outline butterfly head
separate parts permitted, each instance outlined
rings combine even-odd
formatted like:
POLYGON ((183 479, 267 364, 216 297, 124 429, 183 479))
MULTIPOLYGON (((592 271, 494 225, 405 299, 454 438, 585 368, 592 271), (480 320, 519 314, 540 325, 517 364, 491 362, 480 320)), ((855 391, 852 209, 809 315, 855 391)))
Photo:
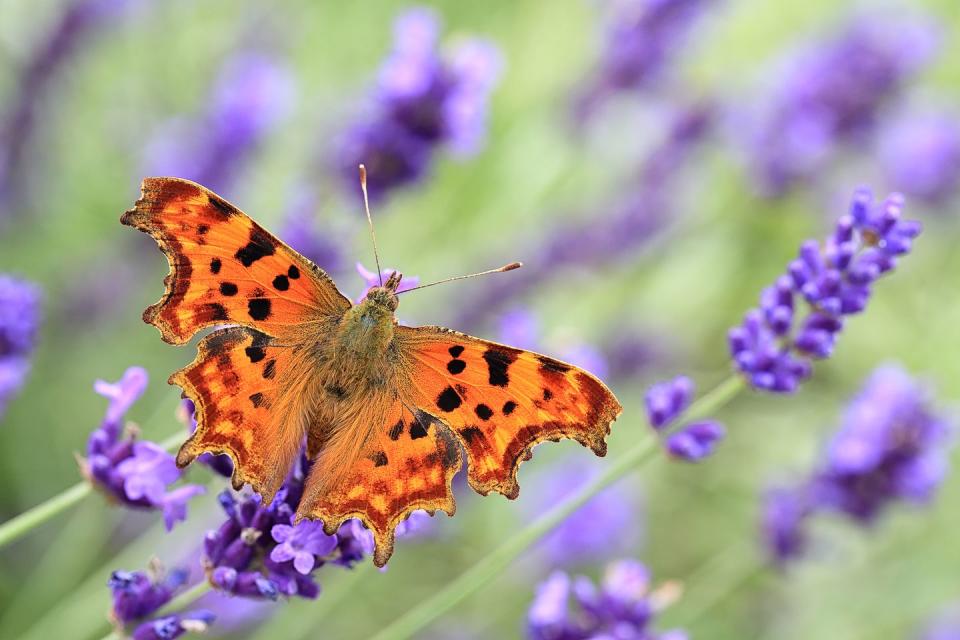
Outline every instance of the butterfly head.
POLYGON ((398 272, 394 271, 383 285, 370 288, 366 296, 366 300, 369 300, 372 304, 387 308, 390 312, 394 312, 398 306, 398 298, 396 293, 403 275, 398 272))

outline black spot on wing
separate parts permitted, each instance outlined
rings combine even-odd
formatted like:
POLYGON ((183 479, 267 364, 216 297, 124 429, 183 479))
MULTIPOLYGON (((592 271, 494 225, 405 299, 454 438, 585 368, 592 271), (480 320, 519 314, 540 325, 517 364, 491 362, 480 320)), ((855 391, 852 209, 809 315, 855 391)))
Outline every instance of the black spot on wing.
POLYGON ((516 359, 516 353, 502 348, 494 347, 490 347, 484 352, 483 357, 487 364, 488 368, 488 380, 489 384, 500 387, 506 387, 509 383, 508 368, 516 359))
POLYGON ((221 294, 225 296, 235 296, 238 292, 238 288, 236 284, 229 282, 221 282, 219 289, 221 294))
POLYGON ((549 401, 553 398, 553 394, 551 390, 544 388, 542 391, 542 396, 544 401, 549 401))
POLYGON ((505 415, 510 415, 514 411, 517 406, 517 403, 511 400, 506 402, 505 402, 502 408, 502 413, 505 415))
POLYGON ((490 419, 493 415, 493 411, 490 407, 486 405, 481 403, 475 407, 475 412, 478 417, 482 420, 486 421, 490 419))
POLYGON ((245 353, 252 364, 263 360, 266 354, 265 350, 259 346, 252 346, 245 348, 245 353))
POLYGON ((254 228, 251 232, 250 241, 236 252, 235 257, 246 267, 250 267, 253 263, 262 258, 275 254, 274 240, 262 230, 254 228))
POLYGON ((255 320, 265 320, 271 315, 271 300, 264 298, 253 298, 248 301, 248 313, 251 318, 255 320))
POLYGON ((275 359, 270 359, 266 364, 263 371, 262 376, 265 379, 273 379, 276 374, 276 363, 275 359))
POLYGON ((207 303, 206 307, 210 314, 210 318, 215 321, 224 320, 228 320, 228 314, 226 308, 222 304, 216 303, 207 303))
POLYGON ((388 460, 386 455, 384 451, 379 451, 371 456, 371 460, 373 461, 375 467, 380 467, 388 465, 388 460))
POLYGON ((289 280, 287 276, 282 274, 275 277, 272 283, 274 288, 280 291, 285 291, 289 289, 289 280))
POLYGON ((199 224, 197 227, 197 233, 199 236, 203 236, 207 234, 208 233, 210 228, 209 225, 205 224, 199 224))
POLYGON ((571 369, 569 365, 545 356, 537 356, 542 370, 554 373, 565 373, 571 369))
POLYGON ((428 429, 430 425, 429 421, 424 422, 419 415, 410 427, 410 438, 413 440, 425 437, 428 435, 428 429))
POLYGON ((388 433, 390 439, 395 441, 399 439, 402 434, 404 430, 404 423, 402 417, 390 430, 388 433))
POLYGON ((464 347, 460 345, 455 345, 448 349, 449 354, 454 358, 458 358, 464 352, 464 347))
POLYGON ((218 274, 222 266, 222 261, 218 258, 213 258, 210 263, 210 270, 213 275, 218 274))
POLYGON ((460 430, 459 432, 468 445, 473 444, 476 439, 478 441, 486 439, 483 433, 478 427, 472 426, 460 430))
POLYGON ((248 396, 254 408, 260 407, 263 403, 265 399, 263 393, 258 392, 248 396))
POLYGON ((236 209, 217 196, 212 194, 208 196, 208 201, 219 214, 222 218, 226 219, 232 216, 236 213, 236 209))
POLYGON ((443 411, 447 412, 451 412, 458 408, 462 403, 461 397, 454 388, 448 386, 438 395, 436 402, 437 406, 443 411))
POLYGON ((290 279, 298 279, 300 276, 300 271, 295 265, 291 265, 288 270, 287 274, 290 279))
POLYGON ((447 368, 450 373, 456 375, 461 373, 465 370, 466 366, 466 361, 459 359, 452 359, 447 364, 447 368))

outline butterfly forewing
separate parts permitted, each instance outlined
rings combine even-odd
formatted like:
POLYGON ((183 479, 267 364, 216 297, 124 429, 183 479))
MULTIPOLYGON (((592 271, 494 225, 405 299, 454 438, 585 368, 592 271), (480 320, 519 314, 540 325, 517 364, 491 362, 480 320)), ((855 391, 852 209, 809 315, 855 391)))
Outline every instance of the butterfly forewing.
POLYGON ((150 234, 159 244, 170 264, 164 298, 144 311, 144 320, 157 326, 166 342, 182 344, 205 326, 241 324, 276 337, 317 316, 342 314, 351 305, 324 272, 274 237, 234 206, 207 189, 190 181, 173 178, 148 178, 143 181, 141 199, 121 217, 121 222, 150 234))

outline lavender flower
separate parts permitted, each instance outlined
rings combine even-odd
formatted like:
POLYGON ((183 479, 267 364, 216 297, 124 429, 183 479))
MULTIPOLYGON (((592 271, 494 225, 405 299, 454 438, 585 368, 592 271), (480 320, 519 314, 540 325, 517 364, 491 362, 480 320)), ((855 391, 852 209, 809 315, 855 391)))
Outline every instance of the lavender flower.
POLYGON ((679 376, 671 380, 652 385, 645 394, 645 405, 650 424, 656 429, 660 429, 672 422, 687 408, 692 400, 695 388, 692 380, 686 376, 679 376))
POLYGON ((172 456, 154 443, 146 441, 136 441, 134 432, 123 433, 123 420, 127 411, 145 390, 148 380, 147 372, 139 367, 130 367, 116 384, 98 380, 94 386, 96 392, 110 400, 102 425, 93 431, 88 440, 87 457, 80 460, 81 472, 98 489, 114 501, 132 508, 161 510, 167 530, 172 529, 175 523, 186 519, 186 504, 193 497, 204 492, 203 486, 185 485, 171 491, 167 490, 181 475, 172 456))
POLYGON ((942 114, 925 114, 904 119, 886 128, 881 148, 881 158, 888 180, 909 195, 934 205, 942 205, 960 190, 960 119, 942 114))
POLYGON ((212 622, 214 617, 212 613, 202 610, 184 614, 179 613, 152 620, 146 620, 169 602, 177 591, 187 583, 188 571, 176 570, 167 573, 156 562, 152 562, 149 572, 137 571, 114 571, 107 583, 112 595, 111 620, 120 628, 132 623, 138 623, 132 635, 133 640, 170 640, 189 632, 203 632, 212 622))
POLYGON ((763 541, 772 560, 781 567, 791 560, 798 558, 806 552, 808 545, 808 536, 806 526, 808 517, 814 512, 805 486, 798 489, 784 488, 772 488, 766 492, 763 499, 761 525, 763 541))
MULTIPOLYGON (((696 390, 693 381, 685 376, 678 376, 672 379, 652 385, 645 394, 645 404, 648 422, 657 431, 663 431, 677 420, 689 406, 696 390)), ((717 444, 725 435, 725 430, 722 424, 713 420, 704 420, 684 425, 666 437, 664 442, 665 450, 676 459, 692 462, 697 462, 711 456, 717 444)))
POLYGON ((873 283, 896 266, 897 258, 910 252, 913 240, 921 231, 920 222, 902 220, 903 200, 899 195, 891 195, 881 203, 874 203, 868 190, 855 192, 849 213, 838 220, 833 234, 822 245, 811 239, 802 245, 797 259, 790 263, 787 275, 782 276, 762 294, 759 308, 748 311, 742 325, 729 331, 729 345, 735 365, 755 389, 791 394, 812 372, 812 360, 831 356, 846 316, 861 312, 866 307, 873 283), (809 310, 803 317, 799 308, 804 302, 809 310))
POLYGON ((575 110, 580 120, 589 117, 604 100, 615 93, 650 89, 660 84, 678 53, 684 50, 684 45, 694 24, 712 2, 708 0, 627 0, 611 4, 614 9, 607 19, 600 62, 577 101, 575 110))
POLYGON ((214 621, 214 615, 210 612, 203 609, 185 614, 176 614, 143 623, 136 628, 132 635, 132 640, 172 640, 181 636, 186 633, 204 633, 214 621))
POLYGON ((753 118, 757 123, 749 137, 751 162, 760 191, 770 196, 781 196, 797 183, 811 179, 824 168, 840 145, 862 145, 874 135, 882 109, 895 100, 908 80, 930 57, 935 48, 935 35, 930 25, 911 18, 899 19, 861 18, 852 21, 829 42, 816 44, 803 51, 778 74, 784 81, 765 112, 753 118))
POLYGON ((634 638, 646 640, 685 640, 688 636, 681 630, 657 632, 651 628, 657 614, 678 597, 678 586, 668 583, 651 593, 649 572, 640 562, 624 560, 609 565, 599 588, 586 577, 580 576, 573 579, 564 572, 557 571, 538 587, 536 595, 528 613, 526 636, 532 640, 587 640, 603 638, 634 638), (571 597, 577 609, 571 610, 571 597))
POLYGON ((898 500, 916 503, 928 503, 948 473, 946 450, 949 430, 947 424, 931 410, 929 394, 901 368, 887 365, 876 370, 867 381, 862 391, 849 405, 840 429, 833 438, 827 451, 825 464, 814 480, 814 486, 820 506, 844 513, 852 518, 865 522, 873 521, 885 507, 898 500))
POLYGON ((207 111, 191 119, 175 119, 165 124, 147 147, 145 174, 150 175, 174 175, 191 179, 221 193, 229 192, 230 186, 265 138, 289 113, 295 98, 295 85, 292 73, 284 64, 265 54, 254 52, 240 52, 229 58, 220 70, 206 103, 210 105, 207 111))
POLYGON ((381 67, 372 113, 366 118, 353 124, 338 145, 337 162, 349 187, 356 187, 356 165, 366 164, 371 199, 382 198, 393 188, 416 181, 426 172, 434 150, 442 144, 461 156, 474 154, 482 147, 489 94, 496 85, 501 64, 498 51, 492 44, 479 40, 463 40, 445 60, 437 50, 439 23, 435 14, 427 8, 414 8, 400 15, 395 23, 394 50, 381 67))
POLYGON ((823 461, 807 481, 792 489, 778 489, 768 494, 764 511, 765 537, 772 556, 781 563, 800 555, 806 547, 805 523, 814 513, 829 512, 841 514, 862 525, 872 524, 885 509, 898 502, 922 504, 930 500, 948 473, 949 426, 932 409, 929 394, 902 369, 892 366, 879 367, 870 377, 862 390, 849 404, 841 426, 830 442, 823 461))
POLYGON ((725 435, 725 428, 718 422, 710 420, 692 423, 669 435, 666 440, 666 450, 675 458, 690 462, 698 462, 712 455, 718 443, 725 435))
POLYGON ((236 496, 228 490, 220 493, 219 501, 228 518, 217 529, 209 531, 204 539, 204 564, 208 578, 212 585, 221 591, 250 598, 275 600, 281 595, 315 598, 321 589, 312 574, 327 562, 349 567, 372 550, 372 535, 355 521, 344 523, 334 537, 323 534, 321 522, 309 521, 294 524, 293 519, 303 491, 303 483, 309 462, 302 457, 270 505, 263 505, 257 495, 236 496))
POLYGON ((5 413, 7 403, 22 387, 30 368, 30 357, 34 348, 40 320, 40 308, 41 298, 39 289, 31 283, 0 273, 0 420, 5 413))

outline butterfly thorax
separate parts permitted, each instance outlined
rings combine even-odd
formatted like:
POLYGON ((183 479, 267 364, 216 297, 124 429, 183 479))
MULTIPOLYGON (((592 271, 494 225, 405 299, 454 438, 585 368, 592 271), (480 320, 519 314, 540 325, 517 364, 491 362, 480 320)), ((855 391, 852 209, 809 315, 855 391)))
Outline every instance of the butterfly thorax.
POLYGON ((340 322, 336 348, 339 352, 337 360, 349 359, 363 367, 369 366, 374 369, 382 367, 386 355, 394 336, 395 319, 394 312, 397 306, 397 298, 393 291, 384 287, 374 287, 368 293, 364 300, 346 312, 340 322))

